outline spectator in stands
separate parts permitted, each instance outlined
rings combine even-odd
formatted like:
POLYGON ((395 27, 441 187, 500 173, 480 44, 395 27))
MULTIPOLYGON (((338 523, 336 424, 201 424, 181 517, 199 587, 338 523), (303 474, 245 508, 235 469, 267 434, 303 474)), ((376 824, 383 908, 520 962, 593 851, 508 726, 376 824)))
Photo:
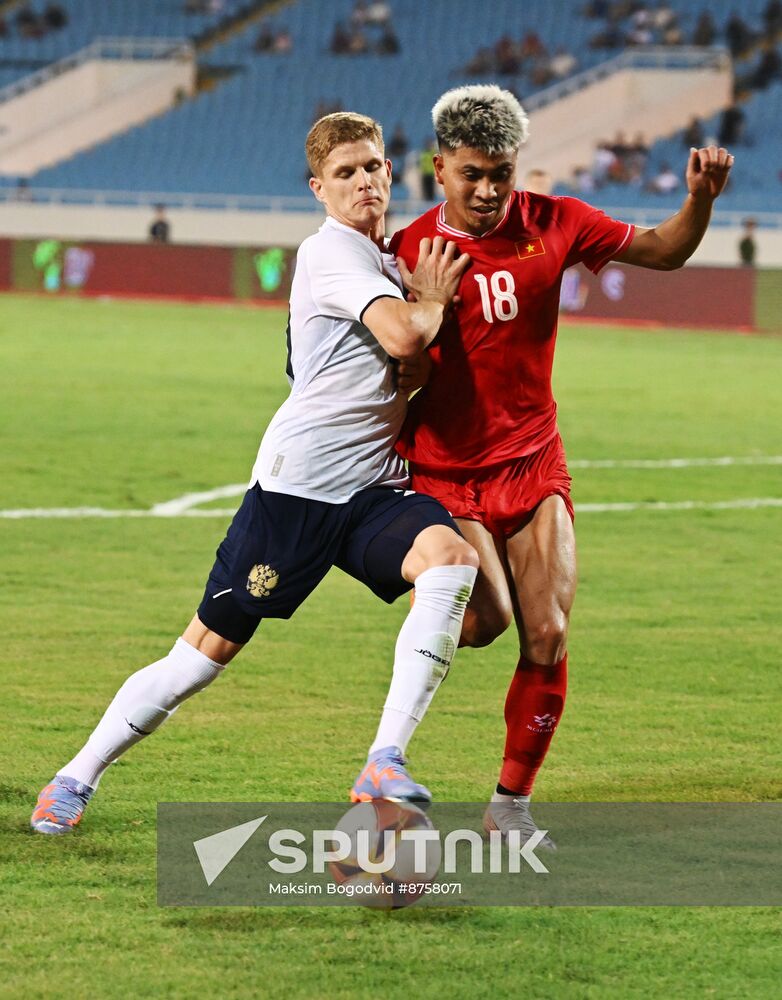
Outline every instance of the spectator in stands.
POLYGON ((705 10, 700 13, 693 32, 692 39, 693 46, 712 46, 715 41, 717 32, 716 27, 712 13, 709 10, 705 10))
POLYGON ((17 180, 14 192, 15 201, 26 202, 32 201, 32 193, 30 189, 29 180, 25 177, 21 177, 17 180))
POLYGON ((17 30, 20 36, 24 38, 41 38, 45 33, 45 25, 43 21, 31 8, 29 4, 26 4, 20 8, 15 17, 15 22, 17 30))
POLYGON ((261 27, 259 32, 253 44, 253 50, 257 53, 266 53, 273 51, 275 40, 275 34, 273 29, 270 24, 264 22, 261 27))
POLYGON ((330 51, 334 54, 358 55, 367 53, 370 49, 369 40, 362 26, 352 22, 349 27, 343 22, 336 22, 330 45, 330 51))
POLYGON ((532 168, 526 172, 523 181, 523 190, 530 192, 545 195, 550 195, 553 188, 553 179, 550 173, 540 168, 532 168))
POLYGON ((8 26, 7 22, 4 17, 0 16, 0 37, 7 37, 9 33, 8 26))
POLYGON ((521 69, 521 61, 519 48, 508 35, 503 35, 497 42, 494 49, 494 54, 497 72, 501 75, 515 75, 519 73, 521 69))
MULTIPOLYGON (((649 148, 642 133, 636 133, 632 141, 628 140, 623 132, 619 131, 612 142, 603 141, 596 145, 590 175, 592 186, 582 190, 589 191, 608 182, 641 184, 649 152, 649 148)), ((583 185, 585 179, 581 176, 578 181, 583 185)))
POLYGON ((49 3, 44 10, 43 19, 47 28, 51 30, 59 30, 65 27, 68 21, 64 8, 57 3, 49 3))
POLYGON ((272 51, 276 54, 288 54, 292 51, 293 45, 292 37, 290 33, 287 29, 281 29, 275 36, 272 51))
POLYGON ((470 61, 464 67, 463 72, 467 75, 481 75, 487 73, 492 72, 494 67, 494 54, 491 48, 484 47, 479 49, 470 61))
POLYGON ((649 146, 642 132, 637 132, 629 146, 625 157, 627 176, 627 182, 640 185, 645 171, 649 154, 649 146))
POLYGON ((164 205, 159 204, 155 206, 155 214, 149 229, 148 233, 150 241, 154 243, 169 243, 171 232, 170 224, 166 217, 164 205))
POLYGON ((639 3, 636 7, 631 16, 631 25, 633 29, 647 29, 652 32, 654 25, 654 17, 652 11, 643 3, 639 3))
POLYGON ((389 23, 384 26, 382 35, 377 44, 376 50, 379 55, 394 55, 399 53, 401 48, 398 36, 394 30, 393 26, 389 23))
POLYGON ((756 228, 756 220, 751 218, 744 220, 742 237, 738 244, 739 259, 742 266, 750 267, 754 267, 756 258, 756 243, 754 235, 756 228))
POLYGON ((594 182, 593 186, 600 186, 605 183, 614 172, 616 165, 616 156, 608 142, 601 142, 596 145, 593 157, 591 175, 594 182))
POLYGON ((556 79, 551 69, 551 60, 547 58, 536 60, 536 61, 529 73, 529 79, 533 86, 537 88, 544 87, 556 79))
POLYGON ((682 142, 685 148, 700 148, 703 144, 704 136, 702 120, 698 116, 693 116, 682 134, 682 142))
POLYGON ((782 58, 773 44, 765 43, 759 62, 749 76, 747 82, 752 89, 759 90, 765 89, 775 80, 782 79, 782 58))
POLYGON ((391 14, 391 10, 389 4, 383 0, 375 0, 365 7, 365 23, 371 25, 376 25, 382 27, 390 24, 391 14))
POLYGON ((615 156, 619 161, 623 161, 631 148, 627 140, 624 132, 620 130, 617 133, 611 145, 611 148, 615 156))
POLYGON ((364 31, 359 28, 354 28, 351 32, 348 49, 348 53, 352 55, 360 55, 369 52, 369 41, 364 31))
POLYGON ((367 9, 368 5, 367 0, 355 0, 354 6, 350 16, 350 26, 353 28, 362 28, 367 22, 367 9))
POLYGON ((753 41, 753 35, 746 23, 739 14, 733 13, 726 24, 725 29, 725 36, 728 47, 733 58, 739 58, 747 52, 753 41))
POLYGON ((578 166, 573 169, 572 180, 572 186, 577 193, 582 194, 589 194, 595 190, 595 182, 589 169, 583 166, 578 166))
POLYGON ((589 47, 593 49, 616 49, 625 44, 625 36, 618 24, 608 24, 596 35, 589 40, 589 47))
POLYGON ((362 29, 366 27, 384 27, 391 24, 391 8, 385 0, 374 0, 370 3, 365 0, 356 0, 350 16, 350 24, 352 29, 362 29))
POLYGON ((765 33, 766 38, 770 41, 775 40, 782 30, 782 0, 769 0, 763 14, 765 33))
POLYGON ((626 44, 634 46, 644 46, 651 45, 654 40, 654 32, 650 12, 643 10, 637 12, 633 19, 631 27, 626 37, 626 44), (646 15, 641 19, 641 14, 646 15))
POLYGON ((519 53, 522 60, 533 60, 548 57, 548 50, 539 35, 533 31, 528 31, 521 40, 519 53))
POLYGON ((617 24, 623 21, 639 9, 647 6, 642 0, 613 0, 609 7, 607 18, 609 24, 617 24))
POLYGON ((396 125, 386 147, 389 158, 393 161, 401 161, 405 156, 409 148, 409 140, 401 123, 396 125))
POLYGON ((583 13, 585 17, 595 19, 603 19, 608 16, 610 9, 610 0, 590 0, 583 9, 583 13))
POLYGON ((286 28, 275 30, 270 23, 264 22, 253 44, 253 50, 257 53, 264 53, 287 54, 292 50, 293 45, 290 33, 286 28))
POLYGON ((553 76, 558 79, 563 79, 571 75, 577 69, 577 60, 574 54, 570 52, 563 47, 559 47, 550 60, 549 67, 553 76))
POLYGON ((674 17, 667 26, 663 29, 661 41, 664 46, 675 46, 684 44, 684 34, 678 21, 678 19, 674 14, 674 17))
POLYGON ((433 158, 438 152, 438 148, 433 140, 429 140, 426 147, 422 151, 419 157, 419 169, 421 180, 422 195, 424 200, 430 202, 435 200, 435 171, 433 158))
POLYGON ((351 34, 344 22, 336 21, 329 48, 332 54, 342 55, 349 53, 351 34))
POLYGON ((734 103, 723 111, 718 130, 718 141, 721 146, 737 145, 743 141, 745 126, 745 114, 738 104, 734 103))
POLYGON ((656 194, 669 194, 678 188, 681 183, 680 179, 667 162, 661 164, 659 172, 647 183, 647 190, 656 194))
POLYGON ((671 7, 663 0, 659 0, 657 6, 650 11, 651 20, 654 27, 658 31, 663 34, 677 22, 677 15, 671 7))

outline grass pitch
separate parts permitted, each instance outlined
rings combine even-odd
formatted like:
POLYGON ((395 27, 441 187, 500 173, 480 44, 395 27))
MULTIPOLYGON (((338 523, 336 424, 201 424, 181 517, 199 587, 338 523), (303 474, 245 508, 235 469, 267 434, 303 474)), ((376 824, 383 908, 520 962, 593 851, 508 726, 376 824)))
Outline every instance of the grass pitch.
MULTIPOLYGON (((390 915, 355 909, 158 909, 155 900, 155 805, 158 800, 342 800, 370 741, 388 681, 393 644, 406 602, 388 608, 336 570, 289 623, 268 622, 219 682, 109 772, 76 835, 61 840, 32 836, 26 827, 37 791, 81 743, 126 675, 163 654, 192 614, 228 518, 0 519, 4 672, 0 712, 4 751, 0 760, 0 996, 231 997, 523 996, 532 998, 777 997, 782 969, 779 912, 771 909, 583 909, 409 910, 390 915)), ((735 502, 782 497, 781 464, 581 468, 582 461, 778 456, 782 343, 779 339, 564 326, 560 333, 556 385, 577 504, 698 502, 700 508, 583 512, 576 517, 581 579, 570 641, 571 689, 567 713, 537 787, 537 798, 552 800, 777 800, 782 792, 779 584, 781 511, 735 508, 735 502)), ((178 496, 247 480, 263 426, 285 395, 283 314, 234 308, 6 297, 0 299, 0 508, 144 509, 178 496)), ((503 742, 502 703, 517 653, 511 632, 487 650, 463 651, 413 744, 414 767, 440 799, 483 801, 494 785, 503 742)))

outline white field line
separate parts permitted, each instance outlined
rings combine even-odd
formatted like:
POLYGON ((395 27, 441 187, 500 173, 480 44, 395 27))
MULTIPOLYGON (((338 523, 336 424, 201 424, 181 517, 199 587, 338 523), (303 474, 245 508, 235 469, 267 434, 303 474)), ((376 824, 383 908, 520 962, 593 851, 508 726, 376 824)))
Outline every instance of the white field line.
POLYGON ((207 491, 189 493, 169 501, 154 505, 149 512, 149 516, 167 517, 180 515, 200 504, 219 499, 239 496, 243 495, 248 488, 248 483, 223 486, 207 491))
MULTIPOLYGON (((0 510, 0 519, 18 520, 25 519, 79 519, 156 518, 160 519, 185 517, 198 518, 229 518, 235 513, 235 508, 185 509, 178 512, 162 513, 154 510, 120 509, 108 509, 88 507, 71 508, 41 508, 0 510)), ((574 504, 576 512, 580 514, 646 511, 727 510, 773 508, 782 508, 782 498, 767 497, 763 498, 742 498, 715 502, 691 500, 673 502, 659 501, 574 504)))
MULTIPOLYGON (((226 485, 209 490, 187 493, 180 497, 153 505, 151 509, 108 509, 96 507, 11 509, 0 511, 0 519, 157 518, 174 518, 178 517, 223 518, 232 516, 235 509, 200 509, 197 505, 220 499, 242 496, 247 488, 247 483, 226 485)), ((742 498, 724 501, 632 502, 575 504, 578 513, 598 513, 646 510, 660 511, 754 509, 782 507, 782 498, 767 497, 763 498, 742 498)), ((686 458, 654 460, 576 460, 569 463, 570 469, 594 469, 629 468, 648 469, 766 465, 782 465, 782 456, 746 456, 742 457, 686 458)))
POLYGON ((681 458, 653 460, 635 459, 577 460, 567 462, 570 469, 675 469, 701 467, 712 467, 782 465, 782 456, 745 456, 743 457, 681 458))
POLYGON ((647 510, 654 511, 713 510, 731 510, 746 509, 751 510, 763 508, 782 508, 782 498, 742 498, 733 500, 715 502, 691 500, 672 502, 630 502, 574 504, 577 513, 602 513, 647 510))

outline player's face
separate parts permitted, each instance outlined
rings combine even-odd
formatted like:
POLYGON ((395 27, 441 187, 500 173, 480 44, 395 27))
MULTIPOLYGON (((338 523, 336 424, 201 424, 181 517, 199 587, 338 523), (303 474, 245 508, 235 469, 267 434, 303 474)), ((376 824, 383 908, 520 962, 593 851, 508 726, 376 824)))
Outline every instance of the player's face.
POLYGON ((500 220, 508 199, 514 187, 516 172, 517 151, 492 156, 471 147, 460 147, 454 150, 447 149, 434 157, 436 179, 443 186, 447 202, 445 212, 448 225, 463 232, 479 236, 490 230, 500 220))
POLYGON ((341 144, 332 150, 321 167, 320 176, 311 179, 310 186, 318 200, 324 203, 329 214, 338 221, 367 235, 375 231, 386 213, 390 199, 391 163, 383 158, 383 150, 373 140, 365 139, 354 142, 341 144))

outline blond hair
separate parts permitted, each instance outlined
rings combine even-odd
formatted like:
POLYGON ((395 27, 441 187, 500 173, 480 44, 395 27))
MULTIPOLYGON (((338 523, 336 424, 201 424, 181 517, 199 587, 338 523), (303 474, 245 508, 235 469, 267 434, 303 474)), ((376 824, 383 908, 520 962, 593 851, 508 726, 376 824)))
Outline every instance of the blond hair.
POLYGON ((384 148, 382 126, 372 118, 354 112, 336 112, 320 118, 309 131, 305 144, 306 157, 312 174, 318 176, 326 159, 333 149, 342 144, 368 139, 375 141, 382 152, 384 148))
POLYGON ((448 90, 432 108, 433 125, 439 145, 452 150, 461 147, 475 148, 491 156, 517 150, 528 138, 528 118, 521 105, 512 93, 495 85, 470 85, 448 90))

